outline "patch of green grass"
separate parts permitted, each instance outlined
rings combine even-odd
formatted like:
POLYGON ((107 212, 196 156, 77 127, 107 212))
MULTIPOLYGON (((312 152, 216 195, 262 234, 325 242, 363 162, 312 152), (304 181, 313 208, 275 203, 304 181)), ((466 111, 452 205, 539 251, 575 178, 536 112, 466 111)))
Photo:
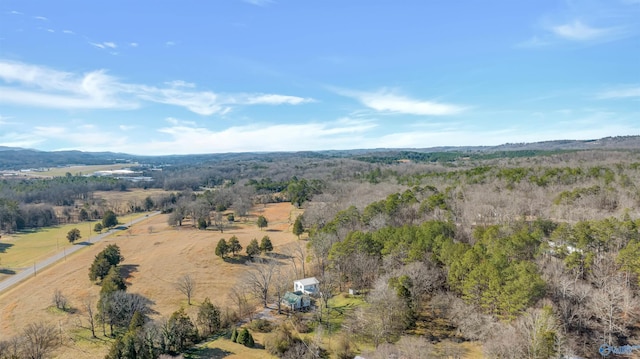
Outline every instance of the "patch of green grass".
POLYGON ((6 240, 4 235, 2 241, 6 246, 2 258, 2 266, 8 268, 22 268, 30 266, 36 262, 47 258, 52 255, 72 246, 66 238, 67 234, 71 229, 76 228, 80 229, 81 237, 80 242, 96 235, 92 230, 95 222, 84 222, 59 226, 42 228, 10 235, 6 240))
MULTIPOLYGON (((71 229, 76 228, 80 230, 81 238, 78 242, 83 242, 99 234, 93 232, 93 228, 98 221, 89 221, 50 227, 29 230, 7 236, 3 236, 0 243, 2 250, 1 262, 2 268, 13 269, 19 269, 31 266, 36 262, 43 260, 53 255, 73 246, 66 238, 67 234, 71 229)), ((118 221, 123 225, 128 226, 132 220, 139 218, 147 214, 145 213, 135 213, 129 215, 118 217, 118 221)), ((127 230, 116 232, 117 236, 127 235, 127 230)))
POLYGON ((261 344, 264 342, 264 335, 261 333, 252 333, 257 344, 256 348, 249 348, 239 344, 231 342, 226 336, 221 336, 208 342, 201 344, 185 353, 184 357, 188 359, 200 359, 211 358, 216 359, 220 358, 231 359, 239 358, 254 359, 259 359, 261 358, 274 359, 278 358, 271 355, 265 350, 261 344))

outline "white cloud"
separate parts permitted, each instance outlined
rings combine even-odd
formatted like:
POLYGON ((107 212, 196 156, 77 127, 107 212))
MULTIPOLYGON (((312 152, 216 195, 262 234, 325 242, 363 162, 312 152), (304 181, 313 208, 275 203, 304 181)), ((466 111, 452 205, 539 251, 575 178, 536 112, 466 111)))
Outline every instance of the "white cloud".
POLYGON ((139 46, 140 45, 136 42, 132 42, 128 45, 131 47, 135 47, 134 48, 139 46))
POLYGON ((278 105, 282 104, 295 105, 312 101, 312 99, 293 96, 273 94, 219 94, 209 91, 198 91, 192 90, 196 85, 181 81, 169 82, 170 87, 162 88, 151 86, 125 83, 101 70, 80 74, 68 73, 34 65, 0 60, 0 79, 11 86, 0 86, 0 102, 17 105, 65 109, 131 109, 139 107, 141 101, 146 101, 183 107, 193 112, 201 115, 224 114, 229 112, 233 106, 244 105, 278 105))
POLYGON ((262 104, 271 105, 275 105, 286 104, 295 105, 309 102, 313 102, 313 100, 308 98, 303 98, 295 96, 290 96, 271 94, 258 94, 256 95, 246 95, 246 98, 237 100, 239 104, 253 105, 262 104))
POLYGON ((38 144, 44 141, 31 133, 23 133, 11 132, 0 134, 0 146, 15 147, 30 148, 34 148, 38 144))
POLYGON ((75 34, 73 31, 69 30, 63 30, 62 32, 66 34, 75 34))
POLYGON ((176 118, 170 117, 166 118, 165 121, 175 126, 186 126, 195 127, 196 125, 197 124, 193 121, 189 121, 181 120, 176 118))
POLYGON ((43 16, 34 16, 34 20, 35 19, 43 21, 48 21, 48 18, 47 18, 43 16))
POLYGON ((6 103, 30 106, 67 109, 114 108, 136 108, 136 104, 127 100, 123 100, 118 97, 121 85, 112 77, 100 70, 79 75, 53 70, 43 67, 11 62, 0 62, 0 78, 11 85, 15 84, 20 86, 0 87, 0 101, 6 103))
POLYGON ((46 29, 46 31, 51 33, 55 33, 55 30, 51 29, 46 29))
POLYGON ((99 43, 89 42, 92 46, 102 49, 108 49, 106 48, 113 49, 117 48, 117 45, 113 42, 103 42, 99 43))
POLYGON ((130 131, 138 127, 139 126, 129 125, 119 125, 119 129, 126 132, 130 131))
POLYGON ((465 107, 458 105, 437 102, 425 100, 418 100, 396 94, 388 90, 384 89, 376 92, 362 92, 337 90, 338 93, 346 96, 355 98, 360 101, 363 105, 380 112, 385 112, 416 115, 453 115, 464 111, 465 107))
POLYGON ((175 81, 171 81, 165 82, 165 84, 171 87, 176 88, 184 87, 187 88, 195 88, 195 84, 181 80, 173 80, 175 81))
POLYGON ((612 28, 599 28, 591 27, 582 23, 580 20, 576 20, 570 23, 554 26, 549 29, 556 35, 569 40, 576 41, 587 41, 600 39, 613 34, 616 29, 612 28))
POLYGON ((202 92, 189 92, 171 88, 162 89, 153 87, 143 86, 138 93, 138 97, 147 101, 184 107, 193 112, 202 115, 210 115, 227 111, 227 108, 217 94, 208 91, 202 92))
POLYGON ((289 124, 257 124, 249 126, 235 126, 219 131, 213 131, 207 128, 185 125, 179 121, 174 126, 162 128, 157 131, 171 137, 166 141, 156 141, 140 144, 148 153, 161 154, 216 153, 225 152, 272 151, 315 150, 334 148, 340 149, 349 148, 362 139, 367 132, 376 127, 375 123, 368 121, 354 120, 347 118, 332 122, 289 124), (283 136, 288 140, 283 142, 283 136))
POLYGON ((13 10, 9 12, 10 14, 15 15, 23 15, 23 13, 18 11, 13 10))
POLYGON ((172 41, 167 41, 166 43, 165 41, 165 46, 169 47, 177 45, 176 44, 176 42, 172 41))
POLYGON ((627 85, 629 86, 624 86, 616 88, 606 90, 598 94, 596 98, 603 99, 609 99, 632 98, 636 98, 640 99, 640 85, 627 85))

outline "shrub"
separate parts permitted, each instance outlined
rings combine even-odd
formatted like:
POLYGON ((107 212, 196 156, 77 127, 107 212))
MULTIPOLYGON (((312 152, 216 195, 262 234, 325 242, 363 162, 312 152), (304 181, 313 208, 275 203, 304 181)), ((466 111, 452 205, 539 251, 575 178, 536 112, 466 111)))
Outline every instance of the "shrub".
POLYGON ((255 343, 253 338, 249 331, 245 328, 243 330, 238 333, 236 341, 239 344, 241 344, 247 347, 253 347, 255 343))
POLYGON ((232 331, 230 339, 232 342, 236 342, 237 341, 238 333, 236 328, 234 327, 232 331))
POLYGON ((262 333, 268 333, 272 331, 273 329, 273 324, 269 321, 265 319, 256 319, 250 324, 250 328, 255 331, 262 333))

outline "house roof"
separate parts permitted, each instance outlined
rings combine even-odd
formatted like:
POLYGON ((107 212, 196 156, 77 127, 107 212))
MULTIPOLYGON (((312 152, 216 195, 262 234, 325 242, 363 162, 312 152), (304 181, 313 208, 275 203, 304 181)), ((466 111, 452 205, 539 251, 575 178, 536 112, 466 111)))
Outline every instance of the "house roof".
POLYGON ((302 292, 298 291, 296 292, 286 292, 282 299, 283 301, 288 303, 289 305, 293 305, 298 302, 303 295, 304 295, 302 292))
POLYGON ((294 281, 300 283, 304 286, 313 285, 319 284, 319 281, 314 277, 311 277, 307 278, 301 279, 294 281))

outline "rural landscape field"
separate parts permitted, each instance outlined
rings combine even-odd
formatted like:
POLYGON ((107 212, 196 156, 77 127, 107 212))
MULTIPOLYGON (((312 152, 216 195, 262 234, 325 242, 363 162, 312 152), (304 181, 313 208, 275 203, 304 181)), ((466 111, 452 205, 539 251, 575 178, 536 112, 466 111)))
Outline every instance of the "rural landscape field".
POLYGON ((640 0, 433 1, 417 0, 330 0, 102 1, 0 0, 0 359, 600 359, 640 358, 640 0))
POLYGON ((154 180, 139 183, 122 178, 65 174, 48 178, 5 178, 1 183, 0 285, 25 271, 30 275, 0 292, 0 358, 29 357, 30 348, 37 347, 42 358, 141 358, 172 357, 199 358, 351 358, 357 355, 366 358, 596 358, 605 350, 627 350, 632 356, 640 334, 639 266, 640 242, 638 205, 640 201, 637 137, 599 139, 599 149, 576 149, 445 152, 394 151, 330 155, 300 154, 259 154, 246 158, 214 155, 208 160, 185 158, 185 165, 159 168, 159 163, 136 163, 130 167, 154 180), (317 292, 295 292, 294 280, 317 279, 317 292), (37 264, 62 252, 56 262, 42 269, 37 264), (302 298, 300 302, 287 302, 288 298, 302 298), (50 339, 33 341, 33 336, 50 339))

